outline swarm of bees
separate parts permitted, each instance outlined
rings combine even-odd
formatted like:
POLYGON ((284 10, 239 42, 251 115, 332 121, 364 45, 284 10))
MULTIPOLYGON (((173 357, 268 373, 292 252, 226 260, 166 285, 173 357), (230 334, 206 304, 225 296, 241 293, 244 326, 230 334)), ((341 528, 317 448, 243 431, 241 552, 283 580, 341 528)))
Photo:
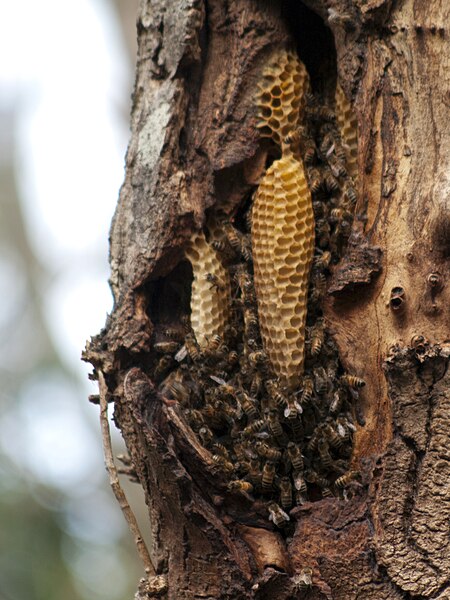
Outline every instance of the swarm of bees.
MULTIPOLYGON (((285 148, 298 148, 306 171, 315 219, 315 241, 309 275, 301 361, 296 363, 296 377, 282 378, 273 357, 273 349, 265 339, 258 301, 260 286, 256 286, 252 247, 252 211, 240 209, 233 215, 216 211, 202 234, 195 234, 187 255, 192 264, 194 276, 191 301, 191 316, 185 315, 177 325, 158 330, 153 376, 161 395, 177 404, 187 423, 211 457, 211 462, 227 483, 223 493, 241 494, 248 499, 264 499, 267 509, 267 524, 284 529, 290 521, 290 510, 306 502, 334 496, 345 497, 358 483, 359 473, 350 467, 358 399, 364 380, 343 370, 335 342, 326 327, 321 308, 330 267, 339 260, 350 231, 356 199, 353 178, 347 170, 346 150, 334 111, 318 104, 309 91, 298 105, 305 111, 304 124, 292 128, 281 141, 285 148), (208 314, 201 317, 198 304, 208 307, 208 314)), ((283 299, 275 301, 273 320, 283 313, 283 299)), ((289 361, 289 349, 277 349, 286 353, 284 360, 289 361)), ((276 143, 280 143, 281 135, 277 134, 276 143)))

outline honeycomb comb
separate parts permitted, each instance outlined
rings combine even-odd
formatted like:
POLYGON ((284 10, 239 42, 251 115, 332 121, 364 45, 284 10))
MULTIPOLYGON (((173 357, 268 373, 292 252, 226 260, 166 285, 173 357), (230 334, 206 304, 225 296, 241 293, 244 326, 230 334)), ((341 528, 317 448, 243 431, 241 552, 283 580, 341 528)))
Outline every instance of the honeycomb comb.
POLYGON ((193 277, 191 299, 191 326, 200 347, 205 347, 212 336, 217 335, 224 336, 225 328, 229 322, 231 289, 229 274, 222 264, 218 252, 207 242, 203 232, 197 232, 192 237, 186 251, 186 257, 191 263, 193 271, 193 277), (206 279, 208 274, 213 275, 219 283, 218 287, 206 279))
POLYGON ((345 95, 341 86, 337 84, 335 93, 336 115, 337 122, 342 141, 344 145, 348 172, 356 185, 358 172, 358 163, 357 159, 358 151, 358 134, 357 119, 353 111, 350 103, 345 95))
POLYGON ((258 126, 262 137, 272 138, 279 146, 283 145, 284 138, 298 126, 302 118, 305 101, 305 94, 309 89, 309 77, 305 67, 294 51, 282 48, 275 51, 263 73, 259 88, 259 93, 257 97, 258 126))
POLYGON ((275 373, 285 385, 292 389, 299 385, 304 359, 305 329, 309 273, 314 250, 314 217, 311 198, 302 163, 287 151, 281 158, 273 163, 264 176, 255 195, 252 212, 252 242, 254 266, 254 279, 257 296, 259 317, 263 344, 275 373))

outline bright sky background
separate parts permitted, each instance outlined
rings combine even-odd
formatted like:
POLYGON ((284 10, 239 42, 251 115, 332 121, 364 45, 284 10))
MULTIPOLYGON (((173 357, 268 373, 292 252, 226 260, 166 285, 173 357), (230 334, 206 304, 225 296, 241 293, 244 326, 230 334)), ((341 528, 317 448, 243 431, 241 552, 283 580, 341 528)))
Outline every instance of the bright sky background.
MULTIPOLYGON (((26 224, 35 255, 51 274, 50 281, 39 282, 39 292, 45 317, 54 342, 69 369, 82 379, 85 391, 80 398, 80 389, 55 371, 40 372, 23 386, 20 395, 3 414, 0 424, 0 447, 26 470, 43 482, 58 487, 77 501, 65 507, 68 530, 90 542, 99 534, 107 543, 121 535, 123 528, 116 513, 108 508, 111 504, 96 487, 105 477, 102 465, 96 409, 87 403, 87 394, 96 392, 95 386, 87 381, 88 366, 80 362, 80 355, 87 339, 100 330, 112 305, 108 283, 108 231, 122 181, 128 131, 124 117, 128 112, 132 75, 115 14, 105 0, 0 0, 0 112, 15 110, 15 168, 26 224)), ((95 592, 100 576, 110 581, 109 598, 121 598, 123 583, 118 556, 102 557, 94 547, 89 557, 83 552, 71 560, 71 565, 84 582, 86 598, 104 598, 95 592)), ((0 294, 5 300, 0 308, 0 325, 20 303, 26 290, 19 258, 0 244, 0 294)))

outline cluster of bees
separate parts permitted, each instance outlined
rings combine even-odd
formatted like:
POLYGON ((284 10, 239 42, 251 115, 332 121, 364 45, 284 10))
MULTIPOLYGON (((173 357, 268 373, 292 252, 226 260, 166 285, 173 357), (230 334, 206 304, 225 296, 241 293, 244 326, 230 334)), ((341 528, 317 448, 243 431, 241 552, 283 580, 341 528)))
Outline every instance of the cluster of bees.
POLYGON ((358 397, 365 380, 344 371, 335 344, 325 325, 321 307, 330 267, 340 259, 350 232, 356 200, 353 175, 348 172, 347 149, 342 140, 334 111, 318 103, 311 93, 307 93, 304 124, 284 137, 283 144, 298 146, 307 174, 315 218, 315 244, 313 264, 310 272, 303 371, 299 376, 300 384, 293 389, 276 376, 265 351, 259 324, 257 295, 255 290, 252 251, 252 227, 251 208, 245 212, 238 208, 236 214, 216 213, 204 237, 220 259, 226 278, 220 276, 220 271, 203 273, 203 283, 211 294, 230 287, 230 319, 220 333, 212 333, 199 340, 187 313, 176 326, 161 329, 154 346, 157 356, 152 374, 162 396, 177 403, 188 424, 204 448, 209 451, 211 460, 230 494, 243 494, 250 500, 263 499, 267 508, 267 518, 277 527, 283 528, 290 521, 289 510, 306 502, 334 496, 345 497, 359 484, 359 473, 351 469, 350 462, 356 425, 358 397), (222 236, 218 239, 213 232, 219 230, 222 236))

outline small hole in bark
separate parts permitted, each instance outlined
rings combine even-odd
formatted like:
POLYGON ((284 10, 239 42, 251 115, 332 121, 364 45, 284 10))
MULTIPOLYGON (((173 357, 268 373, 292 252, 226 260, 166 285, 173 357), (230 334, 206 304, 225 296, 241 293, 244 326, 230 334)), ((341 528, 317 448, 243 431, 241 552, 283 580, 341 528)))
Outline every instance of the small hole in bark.
POLYGON ((415 335, 411 340, 411 345, 417 355, 423 355, 426 351, 427 347, 429 344, 427 340, 421 335, 415 335))
POLYGON ((441 277, 439 273, 434 272, 430 274, 429 275, 427 279, 428 284, 432 289, 436 290, 440 289, 442 285, 442 281, 441 277))
POLYGON ((404 308, 405 295, 403 287, 394 287, 391 291, 390 306, 393 311, 398 312, 404 308))

